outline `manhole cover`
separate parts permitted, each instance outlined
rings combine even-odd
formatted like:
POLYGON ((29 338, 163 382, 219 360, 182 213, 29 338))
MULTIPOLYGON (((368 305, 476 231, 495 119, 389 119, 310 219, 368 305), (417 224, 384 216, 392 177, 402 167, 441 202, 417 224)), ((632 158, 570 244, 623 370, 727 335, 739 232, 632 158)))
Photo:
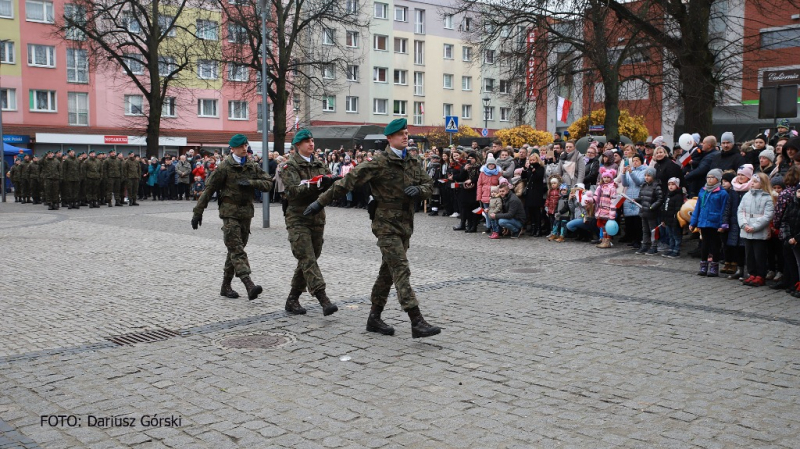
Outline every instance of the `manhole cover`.
POLYGON ((661 263, 657 261, 650 258, 624 258, 618 259, 610 258, 607 262, 614 265, 625 266, 657 266, 661 263))
POLYGON ((509 270, 512 273, 518 273, 522 274, 537 273, 541 272, 541 269, 535 268, 518 268, 509 270))
POLYGON ((259 334, 239 335, 223 338, 218 342, 220 346, 230 349, 275 349, 296 341, 292 336, 283 334, 265 333, 259 334))

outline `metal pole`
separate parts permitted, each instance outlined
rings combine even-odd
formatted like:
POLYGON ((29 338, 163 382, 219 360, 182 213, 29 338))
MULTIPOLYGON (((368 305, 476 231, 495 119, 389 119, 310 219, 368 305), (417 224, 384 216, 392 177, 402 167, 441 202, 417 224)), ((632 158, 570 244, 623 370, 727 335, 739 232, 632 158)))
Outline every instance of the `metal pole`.
MULTIPOLYGON (((267 0, 260 0, 261 10, 261 34, 262 38, 261 55, 261 77, 262 115, 262 165, 264 172, 268 172, 268 157, 269 151, 268 144, 269 122, 270 124, 268 103, 267 78, 267 10, 268 4, 267 0)), ((262 192, 262 228, 270 228, 270 192, 262 192)))
MULTIPOLYGON (((1 183, 2 185, 1 189, 2 201, 4 204, 6 201, 6 177, 5 156, 5 151, 3 151, 3 158, 0 161, 0 170, 2 173, 0 176, 1 183)), ((3 150, 5 145, 3 137, 2 114, 2 107, 0 104, 0 143, 2 143, 3 150)), ((0 40, 0 45, 4 45, 7 40, 0 40)), ((0 63, 0 69, 2 66, 0 63)), ((1 75, 0 78, 1 81, 1 75)))

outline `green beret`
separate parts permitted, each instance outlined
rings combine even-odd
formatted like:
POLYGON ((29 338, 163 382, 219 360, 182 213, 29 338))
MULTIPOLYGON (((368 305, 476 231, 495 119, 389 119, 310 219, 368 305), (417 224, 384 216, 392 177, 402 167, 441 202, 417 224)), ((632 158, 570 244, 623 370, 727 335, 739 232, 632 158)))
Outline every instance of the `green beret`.
POLYGON ((232 149, 233 148, 239 147, 249 142, 246 136, 242 134, 235 134, 229 141, 229 145, 232 149))
POLYGON ((292 141, 292 145, 296 145, 306 139, 314 138, 311 132, 307 129, 302 129, 296 133, 292 141))
POLYGON ((88 154, 95 153, 97 152, 94 150, 89 150, 88 154))
POLYGON ((393 134, 404 129, 407 129, 407 121, 405 118, 402 118, 391 121, 385 128, 384 131, 384 136, 388 136, 393 134))

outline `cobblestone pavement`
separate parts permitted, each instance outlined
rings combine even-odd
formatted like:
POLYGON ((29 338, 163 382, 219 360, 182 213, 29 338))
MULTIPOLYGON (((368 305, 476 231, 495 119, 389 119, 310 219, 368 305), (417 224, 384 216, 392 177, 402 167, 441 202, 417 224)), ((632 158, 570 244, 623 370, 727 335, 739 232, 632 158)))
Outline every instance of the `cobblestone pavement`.
POLYGON ((142 207, 45 211, 40 205, 0 204, 0 247, 3 253, 0 349, 0 448, 323 447, 537 447, 747 447, 800 448, 800 301, 769 289, 742 287, 738 282, 695 277, 696 261, 638 256, 619 248, 604 250, 572 242, 558 244, 531 238, 491 241, 484 235, 450 231, 455 219, 418 215, 409 254, 413 283, 428 321, 446 328, 437 337, 412 341, 409 323, 393 297, 384 315, 397 331, 392 338, 364 332, 369 292, 379 266, 379 254, 365 211, 330 208, 321 267, 339 312, 327 318, 307 294, 300 299, 310 311, 306 316, 287 316, 282 309, 294 265, 279 207, 272 207, 272 228, 261 229, 258 208, 248 249, 255 279, 266 291, 257 301, 218 297, 225 252, 216 210, 208 210, 199 231, 190 230, 191 203, 142 201, 142 207), (117 345, 108 337, 164 328, 180 335, 152 343, 117 345), (237 343, 257 341, 272 348, 236 350, 237 343), (154 414, 161 427, 147 425, 154 414))

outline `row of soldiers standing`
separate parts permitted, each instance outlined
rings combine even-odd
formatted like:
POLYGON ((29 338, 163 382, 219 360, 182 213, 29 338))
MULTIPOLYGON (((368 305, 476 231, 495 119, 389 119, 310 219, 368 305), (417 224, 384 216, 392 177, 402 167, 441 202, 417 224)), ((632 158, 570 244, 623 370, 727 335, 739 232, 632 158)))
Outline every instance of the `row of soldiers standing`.
POLYGON ((70 148, 66 154, 48 151, 43 159, 26 155, 22 158, 18 157, 7 174, 14 186, 15 202, 47 205, 49 210, 57 210, 61 206, 77 210, 81 205, 96 209, 103 204, 121 206, 127 188, 130 206, 138 206, 136 200, 139 182, 142 177, 140 164, 135 153, 130 152, 127 160, 113 150, 106 156, 104 152, 97 153, 93 150, 76 156, 75 151, 70 148))

